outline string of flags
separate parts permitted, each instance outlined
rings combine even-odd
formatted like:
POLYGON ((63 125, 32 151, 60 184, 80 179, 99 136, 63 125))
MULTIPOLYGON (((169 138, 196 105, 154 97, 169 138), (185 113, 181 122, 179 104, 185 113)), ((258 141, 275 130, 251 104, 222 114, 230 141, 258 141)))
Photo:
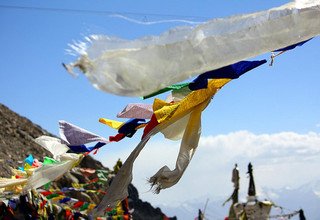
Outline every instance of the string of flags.
POLYGON ((78 54, 78 59, 69 64, 63 64, 71 74, 76 69, 84 73, 95 87, 106 92, 122 96, 146 96, 152 93, 205 72, 217 69, 273 51, 277 51, 281 48, 292 49, 291 45, 300 44, 320 34, 320 0, 295 0, 281 6, 267 10, 249 14, 238 15, 220 19, 213 19, 195 26, 185 26, 171 29, 157 36, 150 36, 131 40, 121 39, 113 36, 97 35, 87 36, 84 42, 76 43, 71 45, 72 54, 78 54))
MULTIPOLYGON (((122 122, 100 117, 98 121, 118 131, 106 138, 65 121, 59 121, 59 130, 60 138, 45 136, 36 137, 35 142, 52 154, 53 158, 45 157, 42 162, 29 155, 25 160, 24 166, 13 170, 13 178, 0 178, 0 189, 3 193, 10 191, 14 195, 20 195, 19 202, 26 207, 33 203, 37 203, 37 209, 31 208, 25 212, 29 215, 47 215, 50 220, 51 209, 58 203, 63 204, 71 203, 71 207, 64 207, 65 215, 73 215, 73 210, 79 210, 80 216, 84 210, 92 218, 112 214, 115 207, 128 196, 128 187, 132 180, 132 171, 134 162, 150 139, 159 132, 166 138, 172 140, 182 140, 174 169, 164 166, 148 179, 155 193, 175 185, 181 178, 197 149, 201 131, 201 121, 202 113, 210 103, 215 94, 226 84, 247 72, 265 64, 268 60, 245 61, 245 59, 267 52, 274 51, 270 61, 272 65, 275 57, 286 51, 302 45, 320 33, 320 19, 319 1, 306 2, 302 1, 290 3, 281 7, 261 12, 218 20, 212 20, 195 28, 187 27, 166 33, 156 38, 145 38, 141 40, 125 41, 120 45, 116 39, 105 36, 95 36, 89 37, 91 45, 87 50, 80 50, 80 58, 75 62, 65 66, 70 71, 75 67, 80 68, 98 89, 120 95, 141 96, 145 99, 171 90, 171 94, 165 101, 155 98, 152 105, 133 103, 126 106, 117 116, 129 120, 122 122), (140 128, 142 132, 141 140, 118 171, 107 190, 98 192, 104 194, 100 203, 96 205, 73 199, 64 195, 69 191, 79 191, 89 183, 74 185, 59 192, 43 191, 39 194, 35 190, 59 178, 77 166, 85 156, 92 152, 97 153, 99 149, 113 142, 118 142, 125 138, 132 138, 140 128), (185 80, 192 76, 198 76, 191 83, 173 84, 185 80), (100 65, 107 62, 111 65, 100 65), (161 72, 161 80, 157 80, 161 72), (289 28, 283 30, 284 25, 289 28)), ((108 181, 103 172, 99 172, 101 177, 95 180, 104 182, 108 181)), ((12 213, 14 205, 9 205, 8 213, 12 213)))
MULTIPOLYGON (((101 117, 98 121, 118 131, 115 135, 105 138, 65 121, 59 121, 59 130, 60 138, 44 136, 34 139, 37 143, 52 153, 53 158, 45 157, 42 162, 29 155, 25 160, 24 166, 17 169, 12 169, 14 176, 10 179, 0 178, 0 188, 9 189, 15 193, 24 193, 29 190, 36 189, 58 178, 78 165, 83 157, 91 152, 97 153, 98 149, 112 142, 117 142, 126 137, 130 138, 141 128, 143 132, 140 142, 130 155, 114 178, 108 190, 101 201, 94 209, 89 209, 92 216, 104 215, 106 210, 111 207, 116 207, 117 204, 128 196, 127 188, 132 178, 133 163, 150 138, 160 131, 168 140, 181 140, 180 151, 177 158, 176 167, 172 170, 166 166, 162 167, 154 176, 150 177, 149 182, 157 194, 163 189, 171 187, 179 181, 196 151, 201 132, 201 113, 209 104, 213 96, 226 84, 232 80, 238 78, 243 74, 266 63, 266 59, 256 61, 243 61, 201 74, 191 82, 172 86, 151 94, 143 98, 149 98, 165 91, 172 91, 171 95, 166 101, 155 98, 152 105, 133 103, 128 105, 118 114, 119 118, 124 117, 129 119, 124 122, 117 121, 101 117), (91 147, 87 145, 95 142, 91 147), (67 153, 70 149, 74 153, 67 153), (136 116, 139 118, 129 118, 136 116)), ((71 187, 62 189, 62 192, 79 190, 86 185, 75 185, 71 187)), ((63 199, 62 195, 58 195, 59 201, 63 199)), ((92 192, 103 193, 103 191, 90 191, 92 192)), ((53 199, 54 193, 48 196, 53 199)), ((286 50, 293 49, 294 45, 286 50)), ((101 180, 106 181, 106 177, 101 180)))
MULTIPOLYGON (((224 85, 234 79, 238 78, 243 74, 266 63, 266 60, 258 60, 256 61, 241 61, 231 65, 199 75, 196 79, 189 83, 174 85, 149 95, 143 98, 149 98, 156 94, 160 94, 165 91, 172 91, 171 96, 165 101, 155 98, 153 104, 153 114, 148 122, 142 126, 135 126, 136 130, 143 127, 143 133, 141 141, 128 157, 118 175, 114 179, 110 187, 113 193, 105 196, 102 201, 93 212, 98 215, 107 207, 112 206, 123 197, 127 196, 126 187, 118 187, 121 186, 126 186, 131 182, 133 163, 150 138, 160 131, 167 139, 173 140, 177 140, 181 139, 180 151, 176 161, 176 167, 172 170, 166 166, 162 167, 154 176, 150 177, 149 181, 155 192, 158 193, 163 189, 170 187, 177 183, 183 174, 196 150, 200 134, 201 122, 201 112, 207 107, 215 93, 221 89, 224 85)), ((292 49, 296 46, 292 45, 292 48, 287 48, 286 50, 292 49)), ((129 105, 134 106, 134 104, 129 105)))
MULTIPOLYGON (((181 140, 180 151, 177 158, 176 167, 172 170, 166 166, 162 167, 154 176, 150 177, 149 182, 157 194, 163 189, 171 187, 179 181, 196 151, 201 132, 201 113, 209 104, 213 96, 226 84, 232 80, 238 78, 243 74, 266 63, 266 59, 256 61, 243 61, 201 74, 190 83, 174 85, 144 97, 148 98, 169 91, 173 91, 166 101, 155 98, 152 105, 136 103, 128 104, 117 116, 129 119, 124 122, 117 121, 101 117, 98 121, 118 131, 116 134, 105 138, 63 120, 59 121, 59 130, 60 138, 46 136, 36 137, 35 142, 52 153, 53 158, 45 157, 42 162, 29 155, 25 160, 24 166, 17 169, 12 169, 14 176, 10 178, 0 178, 0 187, 6 191, 11 191, 15 194, 24 193, 42 186, 58 178, 78 165, 84 156, 92 152, 97 153, 98 149, 112 142, 117 142, 126 137, 130 138, 135 135, 138 130, 142 128, 143 132, 140 142, 130 155, 116 175, 106 193, 102 190, 86 190, 82 188, 92 183, 80 184, 75 184, 71 187, 62 188, 60 193, 48 193, 45 198, 55 201, 76 201, 62 195, 69 191, 83 191, 104 194, 104 196, 99 204, 95 206, 79 201, 72 208, 90 207, 90 215, 95 217, 104 215, 108 208, 114 207, 128 196, 127 188, 132 179, 132 173, 133 163, 150 138, 160 132, 169 140, 181 140), (91 142, 92 146, 88 146, 91 142)), ((108 181, 102 172, 96 171, 101 178, 97 178, 96 181, 108 181)), ((301 46, 304 42, 280 51, 290 50, 297 46, 301 46)), ((94 171, 86 170, 88 176, 94 171)))
MULTIPOLYGON (((80 172, 87 177, 92 179, 85 183, 79 183, 73 182, 71 187, 54 188, 45 187, 23 191, 23 187, 28 183, 24 182, 16 182, 9 184, 4 184, 6 179, 3 178, 3 184, 0 188, 1 192, 2 202, 0 199, 0 219, 11 219, 16 218, 20 215, 24 215, 25 218, 40 219, 89 219, 89 215, 96 206, 96 204, 94 203, 73 198, 70 193, 79 192, 93 193, 99 195, 105 195, 107 192, 101 189, 105 187, 113 176, 116 171, 75 167, 71 170, 74 172, 80 172), (98 188, 90 186, 93 184, 101 184, 98 188)), ((11 179, 14 180, 24 179, 28 175, 32 176, 34 171, 48 164, 56 164, 59 162, 54 159, 46 156, 43 163, 36 159, 30 154, 24 161, 24 166, 17 169, 11 169, 16 171, 11 179)), ((119 202, 115 208, 106 208, 103 218, 97 217, 96 219, 131 219, 132 210, 129 209, 128 200, 124 199, 123 201, 119 202)), ((115 167, 120 163, 118 161, 115 167)))
MULTIPOLYGON (((304 217, 304 212, 301 208, 300 210, 294 211, 290 213, 282 214, 280 214, 268 216, 268 219, 274 219, 289 220, 298 215, 299 215, 299 220, 306 220, 305 215, 304 217)), ((238 218, 233 218, 227 217, 223 220, 238 220, 238 218)), ((244 215, 239 218, 242 220, 247 220, 247 218, 244 213, 244 215)), ((195 218, 195 220, 199 220, 199 218, 195 218)))
POLYGON ((73 49, 80 55, 76 61, 65 66, 70 73, 76 67, 85 74, 96 88, 114 94, 126 96, 141 96, 145 99, 165 92, 172 91, 167 100, 154 99, 152 106, 152 112, 150 105, 130 104, 118 115, 126 114, 130 115, 128 122, 120 122, 104 118, 98 121, 118 130, 117 134, 109 137, 109 142, 117 142, 126 137, 132 137, 138 129, 144 129, 140 142, 129 156, 115 177, 110 187, 111 193, 105 196, 93 213, 93 216, 103 212, 106 207, 114 206, 116 202, 126 197, 128 193, 126 188, 132 179, 132 171, 134 162, 151 137, 160 132, 169 140, 181 140, 180 150, 173 170, 166 166, 162 167, 155 175, 149 178, 149 182, 156 193, 177 183, 182 176, 197 148, 201 130, 201 113, 209 104, 214 95, 227 83, 239 77, 243 74, 267 62, 266 60, 244 61, 248 58, 272 51, 271 65, 274 61, 275 57, 286 51, 302 45, 314 37, 320 34, 320 19, 319 1, 298 0, 282 6, 265 11, 244 15, 234 16, 229 18, 212 20, 195 27, 183 27, 178 29, 170 30, 159 36, 137 39, 130 41, 107 36, 97 35, 87 37, 88 44, 72 45, 73 49), (199 76, 190 83, 174 84, 190 78, 192 76, 199 76), (132 113, 138 108, 140 113, 132 113), (159 81, 159 72, 162 78, 159 81))

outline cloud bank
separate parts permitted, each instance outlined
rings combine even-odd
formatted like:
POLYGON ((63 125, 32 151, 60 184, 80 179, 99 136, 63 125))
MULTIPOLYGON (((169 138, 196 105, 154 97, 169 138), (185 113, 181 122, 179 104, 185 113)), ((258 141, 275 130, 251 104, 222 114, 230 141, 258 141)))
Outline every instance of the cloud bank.
MULTIPOLYGON (((247 131, 237 131, 232 133, 213 136, 201 137, 198 149, 194 157, 184 175, 178 183, 174 187, 161 191, 159 195, 155 195, 150 191, 150 186, 146 183, 146 179, 153 175, 158 169, 165 165, 174 168, 176 158, 179 148, 179 142, 160 140, 150 141, 135 163, 133 184, 139 189, 141 199, 147 200, 156 205, 166 203, 172 204, 187 200, 210 197, 219 198, 227 198, 232 191, 231 174, 231 170, 236 162, 240 169, 241 182, 240 185, 243 196, 247 193, 248 179, 246 178, 247 166, 249 162, 253 162, 255 179, 258 193, 260 187, 276 188, 287 187, 297 187, 307 182, 320 178, 320 139, 320 133, 311 132, 304 134, 300 134, 292 132, 284 132, 272 134, 257 134, 247 131)), ((113 153, 111 149, 103 159, 98 157, 105 165, 112 166, 116 158, 121 157, 124 161, 132 149, 131 149, 123 148, 113 153)))

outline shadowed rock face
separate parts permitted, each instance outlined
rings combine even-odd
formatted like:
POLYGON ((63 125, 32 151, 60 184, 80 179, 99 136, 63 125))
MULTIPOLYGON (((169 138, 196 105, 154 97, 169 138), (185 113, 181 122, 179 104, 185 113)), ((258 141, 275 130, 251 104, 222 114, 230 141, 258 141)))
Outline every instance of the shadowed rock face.
MULTIPOLYGON (((152 220, 160 220, 165 219, 163 214, 160 208, 154 208, 150 203, 143 201, 139 198, 139 194, 136 188, 131 184, 130 184, 128 188, 129 196, 129 207, 134 209, 135 210, 132 215, 132 216, 134 220, 138 219, 145 220, 145 219, 152 220)), ((170 220, 176 220, 177 218, 175 217, 171 217, 170 220)))
MULTIPOLYGON (((0 177, 10 177, 11 173, 10 166, 15 168, 23 165, 23 161, 30 153, 37 159, 42 160, 44 156, 52 157, 51 153, 44 149, 33 141, 36 138, 42 135, 55 136, 33 123, 28 119, 16 113, 0 103, 0 177)), ((163 219, 164 215, 159 208, 152 207, 150 203, 142 201, 139 197, 139 193, 131 183, 129 186, 129 207, 134 210, 133 214, 133 219, 149 220, 156 219, 163 219)), ((57 181, 53 183, 53 187, 61 188, 65 186, 71 186, 71 182, 83 183, 90 180, 82 174, 72 170, 57 181)), ((85 201, 98 203, 103 195, 92 194, 94 193, 72 192, 69 196, 85 201)), ((87 155, 81 162, 80 167, 96 169, 101 169, 110 170, 103 166, 102 163, 87 155)), ((95 189, 96 185, 92 184, 92 189, 95 189)), ((175 217, 168 219, 176 219, 175 217)), ((115 158, 116 163, 117 158, 115 158)))
POLYGON ((24 159, 31 153, 33 154, 35 158, 42 158, 45 156, 51 156, 49 152, 44 149, 36 144, 33 139, 38 137, 42 135, 48 135, 50 134, 39 126, 34 124, 26 118, 19 115, 12 111, 4 105, 0 104, 0 161, 0 176, 5 177, 10 177, 11 173, 9 166, 13 167, 17 167, 22 165, 24 159))

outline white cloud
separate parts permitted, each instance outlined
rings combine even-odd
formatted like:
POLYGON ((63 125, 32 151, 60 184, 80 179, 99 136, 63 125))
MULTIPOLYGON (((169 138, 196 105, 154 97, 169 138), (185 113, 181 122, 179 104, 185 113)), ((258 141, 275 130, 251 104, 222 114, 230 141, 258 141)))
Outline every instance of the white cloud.
MULTIPOLYGON (((146 183, 146 179, 151 176, 160 168, 166 164, 173 169, 179 149, 179 142, 165 141, 150 141, 140 155, 134 165, 134 175, 133 183, 138 189, 143 200, 149 201, 156 205, 162 203, 168 203, 172 204, 176 202, 195 199, 199 197, 218 197, 222 196, 227 198, 232 191, 231 175, 231 171, 235 163, 239 165, 241 177, 241 192, 246 193, 248 181, 246 177, 247 165, 249 162, 253 162, 256 183, 258 192, 260 187, 274 188, 288 186, 295 187, 320 177, 320 171, 318 168, 320 165, 320 134, 312 132, 305 134, 299 134, 292 132, 284 132, 272 134, 261 134, 257 135, 247 131, 240 131, 222 135, 201 137, 199 147, 194 157, 181 180, 174 187, 162 191, 157 196, 149 192, 150 186, 146 183)), ((126 155, 120 158, 126 158, 133 148, 128 149, 124 148, 117 152, 118 156, 108 150, 106 160, 113 158, 112 162, 121 155, 126 155)))

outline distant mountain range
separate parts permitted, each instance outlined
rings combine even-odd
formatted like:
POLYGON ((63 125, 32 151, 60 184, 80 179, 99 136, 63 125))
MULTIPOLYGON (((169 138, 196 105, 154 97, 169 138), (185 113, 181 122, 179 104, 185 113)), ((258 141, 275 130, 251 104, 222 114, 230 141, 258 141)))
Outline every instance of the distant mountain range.
MULTIPOLYGON (((174 212, 176 217, 177 215, 177 219, 186 220, 194 220, 198 215, 198 211, 200 208, 203 212, 204 206, 205 208, 206 199, 196 199, 198 200, 189 201, 182 203, 179 205, 172 206, 165 204, 167 205, 159 205, 160 208, 170 216, 174 212)), ((205 219, 214 220, 224 220, 224 219, 228 214, 229 207, 228 205, 224 206, 222 206, 223 200, 209 200, 208 204, 205 211, 205 219)))
MULTIPOLYGON (((262 192, 258 196, 259 201, 267 199, 273 201, 278 206, 283 207, 283 213, 290 213, 303 208, 306 219, 311 220, 320 220, 320 179, 306 184, 294 189, 285 188, 279 189, 262 188, 262 192)), ((206 198, 201 198, 191 201, 187 201, 175 206, 171 206, 167 204, 158 206, 169 215, 175 214, 178 219, 189 220, 194 220, 197 216, 199 208, 203 210, 206 202, 206 198)), ((205 211, 205 216, 207 220, 223 220, 228 214, 230 203, 228 203, 223 207, 222 204, 229 195, 226 195, 226 198, 209 198, 209 201, 205 211)), ((281 214, 281 209, 273 207, 272 210, 271 215, 281 214)), ((299 216, 297 215, 290 219, 293 219, 299 220, 299 216)), ((240 198, 241 200, 245 200, 245 198, 240 198)))
MULTIPOLYGON (((289 189, 287 188, 275 190, 265 189, 264 190, 269 196, 272 201, 278 205, 290 210, 294 210, 303 209, 306 219, 311 220, 320 220, 320 180, 317 181, 314 181, 303 185, 298 188, 294 189, 289 189)), ((288 210, 283 210, 286 211, 288 210)))

